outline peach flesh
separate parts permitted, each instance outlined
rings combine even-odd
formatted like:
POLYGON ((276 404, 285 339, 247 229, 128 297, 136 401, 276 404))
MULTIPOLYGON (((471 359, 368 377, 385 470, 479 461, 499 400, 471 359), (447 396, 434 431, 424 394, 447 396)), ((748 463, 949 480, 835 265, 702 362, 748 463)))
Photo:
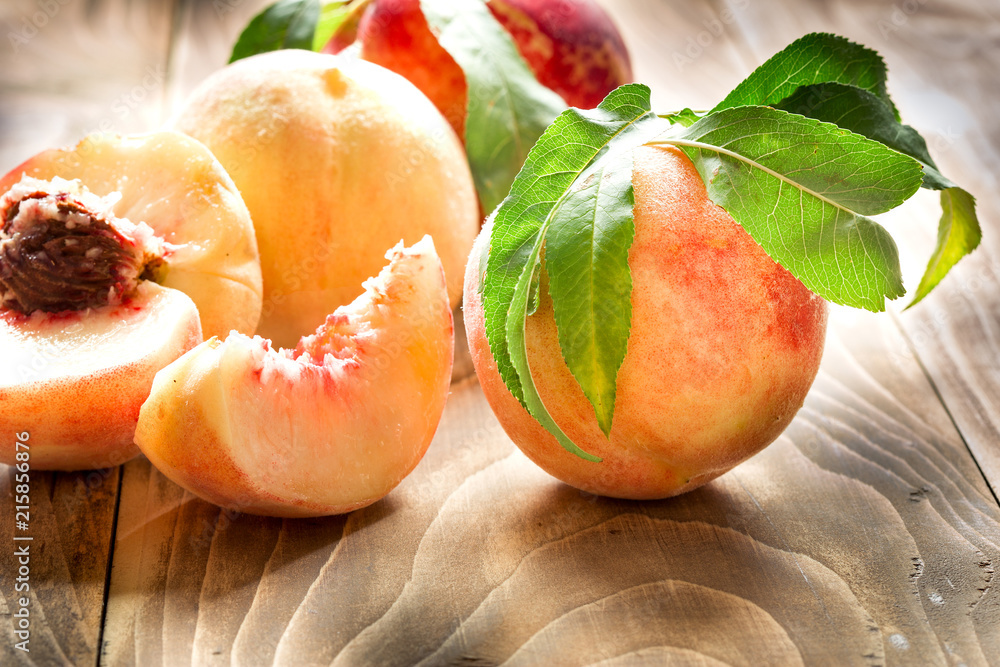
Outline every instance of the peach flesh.
POLYGON ((633 279, 632 327, 626 356, 618 375, 616 405, 610 440, 600 431, 593 410, 562 358, 550 299, 543 284, 538 312, 527 321, 528 358, 540 397, 564 432, 585 451, 603 458, 601 463, 588 462, 566 451, 528 413, 508 391, 498 373, 485 336, 477 267, 488 242, 488 228, 479 236, 468 265, 465 288, 465 322, 473 360, 485 394, 505 431, 525 454, 552 475, 577 488, 600 495, 637 499, 665 498, 701 486, 745 460, 777 438, 801 406, 820 364, 825 334, 827 304, 771 259, 729 215, 709 200, 697 171, 686 157, 676 149, 645 147, 636 150, 633 176, 636 234, 628 256, 633 279))
MULTIPOLYGON (((202 325, 220 330, 254 328, 260 311, 260 268, 247 209, 223 169, 203 145, 178 133, 163 132, 129 137, 91 135, 74 148, 43 151, 0 179, 0 298, 0 341, 6 354, 0 368, 0 426, 31 433, 31 466, 36 469, 73 470, 118 465, 138 454, 133 438, 140 407, 147 397, 156 372, 202 340, 202 325)), ((10 443, 0 450, 0 461, 14 463, 14 447, 10 443)))
POLYGON ((46 180, 60 178, 79 181, 94 194, 103 197, 116 193, 121 196, 113 204, 114 215, 136 223, 144 222, 171 248, 166 269, 158 280, 162 285, 185 292, 197 304, 205 336, 224 335, 232 329, 252 333, 260 316, 262 291, 259 255, 248 210, 227 172, 204 145, 178 132, 166 131, 126 136, 92 134, 71 148, 46 150, 29 159, 0 179, 0 194, 9 190, 25 176, 46 180))
MULTIPOLYGON (((632 80, 630 60, 622 38, 606 13, 591 0, 491 0, 487 6, 509 33, 538 80, 561 96, 569 106, 592 109, 613 89, 632 80)), ((403 75, 421 90, 435 105, 452 125, 459 137, 463 137, 467 102, 467 85, 461 68, 440 44, 428 25, 417 0, 374 0, 362 16, 358 30, 361 57, 403 75)), ((345 46, 342 41, 332 40, 324 49, 334 54, 345 46)))
POLYGON ((310 336, 303 337, 295 349, 274 350, 264 338, 231 334, 224 342, 214 339, 200 345, 157 374, 150 397, 141 410, 135 442, 159 470, 181 486, 212 503, 244 512, 289 517, 343 513, 371 504, 391 491, 420 461, 437 428, 449 389, 454 342, 453 325, 442 267, 429 236, 410 248, 396 247, 385 256, 391 260, 378 277, 365 282, 366 291, 349 305, 339 308, 310 336))
POLYGON ((390 71, 364 61, 297 50, 281 50, 243 59, 215 73, 194 92, 174 123, 181 130, 205 142, 232 175, 252 215, 261 255, 265 304, 258 334, 288 348, 338 306, 351 302, 360 283, 380 269, 383 251, 401 239, 410 244, 430 233, 445 268, 452 306, 459 303, 465 262, 480 225, 477 199, 462 145, 438 111, 412 84, 390 71))
MULTIPOLYGON (((125 462, 139 453, 132 440, 141 405, 147 397, 156 372, 203 340, 197 310, 186 294, 144 281, 127 302, 84 312, 18 314, 8 310, 0 314, 0 348, 4 349, 5 361, 0 366, 0 429, 7 433, 27 431, 31 434, 31 468, 39 470, 73 470, 111 467, 125 462)), ((8 442, 0 451, 0 462, 14 464, 14 446, 8 442)))

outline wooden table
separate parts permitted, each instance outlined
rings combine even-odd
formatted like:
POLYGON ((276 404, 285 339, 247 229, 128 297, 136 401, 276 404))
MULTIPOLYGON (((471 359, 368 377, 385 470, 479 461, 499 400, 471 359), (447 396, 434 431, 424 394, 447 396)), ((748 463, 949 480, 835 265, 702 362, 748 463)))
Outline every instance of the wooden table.
MULTIPOLYGON (((925 134, 943 171, 978 196, 985 237, 982 246, 920 307, 878 315, 834 309, 822 370, 801 412, 783 436, 762 453, 701 490, 662 502, 625 502, 581 494, 545 475, 514 448, 489 410, 465 356, 436 439, 418 469, 385 500, 348 516, 287 521, 228 513, 190 496, 139 458, 113 470, 32 474, 31 653, 14 650, 15 579, 13 473, 0 477, 8 507, 1 512, 2 664, 215 665, 494 665, 720 665, 1000 665, 1000 595, 995 579, 1000 553, 1000 207, 996 194, 1000 169, 1000 2, 976 0, 709 1, 619 0, 605 2, 631 46, 637 79, 653 86, 657 109, 708 108, 764 59, 801 34, 815 30, 837 31, 881 51, 890 65, 890 90, 907 120, 925 134)), ((259 0, 5 0, 0 7, 0 171, 41 149, 74 142, 90 130, 142 131, 157 128, 203 76, 223 64, 240 27, 263 5, 259 0)), ((938 213, 935 195, 923 193, 884 221, 901 241, 907 285, 912 291, 932 246, 938 213)))

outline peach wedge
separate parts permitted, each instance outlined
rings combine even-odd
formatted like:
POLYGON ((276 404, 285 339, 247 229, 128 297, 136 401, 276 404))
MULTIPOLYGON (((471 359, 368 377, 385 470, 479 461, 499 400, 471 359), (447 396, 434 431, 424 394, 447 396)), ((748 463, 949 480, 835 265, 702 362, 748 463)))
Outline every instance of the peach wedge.
POLYGON ((139 418, 135 441, 152 463, 171 480, 210 502, 242 512, 287 517, 317 516, 347 512, 373 503, 394 488, 420 461, 436 430, 448 393, 454 343, 453 323, 442 265, 429 236, 407 249, 399 244, 385 255, 390 261, 377 277, 365 281, 365 293, 327 317, 313 335, 303 337, 295 349, 274 349, 267 339, 232 333, 225 341, 211 338, 159 372, 139 418))
MULTIPOLYGON (((261 309, 262 285, 255 239, 248 212, 236 188, 220 164, 202 144, 179 133, 167 132, 131 137, 92 135, 72 149, 44 151, 0 178, 0 346, 5 356, 0 368, 0 429, 31 434, 31 468, 71 470, 115 466, 139 453, 132 440, 139 412, 157 371, 203 340, 203 335, 254 329, 261 309)), ((12 443, 0 449, 2 463, 16 461, 12 443)))

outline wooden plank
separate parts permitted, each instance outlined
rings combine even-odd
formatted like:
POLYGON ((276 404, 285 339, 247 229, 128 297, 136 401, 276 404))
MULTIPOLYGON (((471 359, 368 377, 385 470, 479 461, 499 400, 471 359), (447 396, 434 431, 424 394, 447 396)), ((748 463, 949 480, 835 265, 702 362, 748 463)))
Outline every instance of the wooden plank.
MULTIPOLYGON (((349 516, 310 521, 284 521, 229 514, 186 495, 140 460, 126 466, 103 653, 106 664, 352 664, 356 662, 543 662, 557 655, 568 661, 631 665, 669 658, 683 663, 930 664, 986 664, 999 653, 997 597, 991 584, 999 536, 997 507, 905 343, 885 318, 838 316, 821 377, 798 419, 774 447, 693 495, 656 503, 632 503, 589 497, 553 481, 515 451, 498 426, 473 380, 455 386, 440 432, 420 467, 387 500, 349 516)), ((662 77, 655 84, 665 108, 696 103, 681 93, 697 92, 706 105, 745 73, 746 46, 726 36, 695 60, 717 76, 665 73, 654 58, 701 26, 708 14, 634 1, 613 5, 641 57, 636 70, 662 77)), ((205 35, 230 35, 233 16, 200 15, 205 35)), ((218 39, 210 48, 225 56, 232 39, 218 39)), ((188 85, 179 73, 171 95, 188 85)), ((248 11, 249 4, 233 0, 234 10, 248 11)))
POLYGON ((27 529, 15 528, 15 469, 5 466, 0 480, 0 497, 5 498, 5 508, 0 514, 0 532, 7 546, 0 553, 0 634, 4 638, 0 650, 0 664, 11 665, 96 664, 98 647, 119 482, 119 468, 74 473, 29 472, 30 506, 27 529), (16 615, 27 609, 28 635, 16 635, 22 617, 16 615), (26 639, 27 653, 16 645, 26 639), (19 601, 26 596, 28 604, 22 606, 19 601), (16 541, 14 536, 32 539, 16 541))
POLYGON ((898 331, 885 316, 857 315, 838 321, 830 337, 822 373, 801 414, 778 442, 728 475, 694 493, 662 502, 626 502, 588 496, 554 481, 514 449, 500 429, 473 379, 455 386, 437 437, 417 470, 383 501, 346 517, 301 521, 230 515, 186 495, 144 464, 126 465, 107 625, 106 664, 366 664, 539 663, 556 657, 574 664, 666 653, 738 664, 760 664, 784 656, 792 664, 913 664, 946 664, 952 659, 982 665, 1000 653, 1000 608, 991 578, 1000 555, 1000 511, 914 359, 887 353, 900 343, 898 331))
MULTIPOLYGON (((36 2, 32 0, 16 0, 0 4, 3 64, 0 73, 0 171, 5 172, 42 149, 75 143, 90 131, 144 131, 158 126, 162 112, 162 95, 173 5, 172 0, 132 3, 119 0, 36 2)), ((118 468, 76 473, 30 472, 30 519, 28 531, 15 530, 15 470, 4 466, 0 480, 0 494, 7 504, 0 514, 0 531, 9 546, 0 555, 0 632, 5 640, 0 650, 0 664, 43 665, 65 664, 96 665, 120 476, 118 468), (16 649, 15 616, 22 593, 17 591, 19 559, 14 547, 30 545, 29 590, 30 636, 27 653, 16 649), (32 536, 31 542, 13 542, 14 534, 32 536)), ((39 360, 14 360, 28 371, 39 360)))
MULTIPOLYGON (((907 345, 887 317, 838 312, 822 373, 802 413, 782 438, 762 454, 700 491, 660 503, 632 503, 591 497, 554 482, 516 451, 500 430, 474 380, 455 386, 439 433, 421 466, 382 503, 340 519, 306 522, 229 515, 182 494, 143 462, 128 466, 122 495, 136 511, 121 516, 108 623, 108 664, 449 664, 540 663, 557 657, 570 663, 633 664, 669 659, 685 664, 913 664, 987 664, 999 652, 997 598, 991 585, 1000 539, 997 506, 907 345)), ((637 56, 637 73, 649 73, 663 107, 712 102, 746 73, 747 47, 725 34, 679 71, 696 64, 716 76, 676 75, 658 66, 665 32, 683 46, 684 35, 713 16, 706 8, 634 2, 613 5, 637 56)))

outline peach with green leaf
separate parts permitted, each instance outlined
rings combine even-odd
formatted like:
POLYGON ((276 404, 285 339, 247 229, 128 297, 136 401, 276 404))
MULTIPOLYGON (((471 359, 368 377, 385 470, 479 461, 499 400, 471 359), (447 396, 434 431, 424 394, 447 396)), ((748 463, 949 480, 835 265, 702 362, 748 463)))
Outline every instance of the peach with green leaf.
POLYGON ((546 130, 473 250, 466 275, 465 318, 473 360, 487 398, 508 435, 532 460, 563 481, 592 493, 629 498, 664 498, 704 485, 769 444, 783 431, 801 406, 820 364, 825 333, 826 301, 877 311, 904 292, 895 242, 872 217, 901 205, 921 186, 942 190, 943 212, 938 247, 915 297, 917 302, 980 237, 971 196, 940 175, 915 129, 902 125, 885 89, 885 65, 874 52, 834 35, 812 34, 798 40, 758 69, 710 112, 653 113, 648 88, 633 84, 616 90, 594 111, 567 110, 546 130))
MULTIPOLYGON (((605 11, 594 0, 490 0, 486 6, 506 31, 539 82, 559 95, 570 106, 593 109, 613 89, 632 80, 630 59, 622 37, 605 11)), ((361 4, 356 36, 359 56, 403 75, 430 98, 459 134, 464 137, 469 83, 460 65, 440 43, 424 15, 420 0, 373 0, 361 4)), ((350 44, 336 34, 324 50, 335 54, 350 44)))

